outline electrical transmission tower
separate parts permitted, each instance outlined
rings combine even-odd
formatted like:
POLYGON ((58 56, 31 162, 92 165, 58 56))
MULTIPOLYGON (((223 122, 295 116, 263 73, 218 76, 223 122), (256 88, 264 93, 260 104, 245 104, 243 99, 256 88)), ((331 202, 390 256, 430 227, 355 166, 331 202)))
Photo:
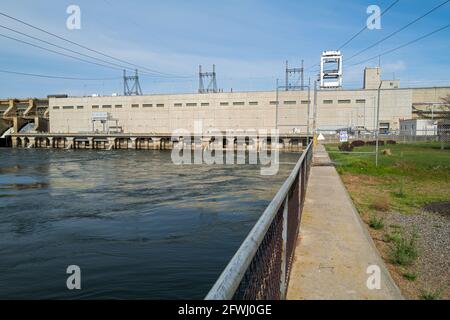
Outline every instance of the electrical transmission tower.
POLYGON ((286 92, 287 91, 300 90, 304 91, 304 64, 302 59, 301 68, 289 68, 288 61, 286 61, 285 87, 286 92), (300 85, 298 84, 300 81, 300 85))
POLYGON ((126 70, 123 71, 124 92, 124 96, 142 95, 142 92, 141 87, 139 81, 138 71, 136 68, 134 76, 127 76, 126 74, 126 70))
POLYGON ((200 64, 199 69, 199 88, 198 92, 201 93, 217 93, 218 91, 217 83, 216 78, 215 65, 213 65, 213 71, 211 72, 202 72, 202 67, 200 64), (207 87, 205 89, 205 83, 208 83, 207 87))

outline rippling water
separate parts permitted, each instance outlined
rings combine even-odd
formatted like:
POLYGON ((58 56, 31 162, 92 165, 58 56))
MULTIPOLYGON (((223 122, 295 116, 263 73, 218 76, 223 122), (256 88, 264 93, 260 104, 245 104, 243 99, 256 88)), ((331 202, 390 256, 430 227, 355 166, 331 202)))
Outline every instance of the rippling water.
MULTIPOLYGON (((172 164, 169 151, 81 151, 0 149, 0 298, 63 299, 119 298, 148 299, 203 298, 208 291, 292 169, 292 164, 281 165, 278 176, 261 176, 258 165, 192 165, 176 166, 172 164), (66 267, 77 264, 81 268, 82 290, 70 291, 66 288, 66 267)), ((281 162, 296 162, 299 154, 281 154, 281 162)))

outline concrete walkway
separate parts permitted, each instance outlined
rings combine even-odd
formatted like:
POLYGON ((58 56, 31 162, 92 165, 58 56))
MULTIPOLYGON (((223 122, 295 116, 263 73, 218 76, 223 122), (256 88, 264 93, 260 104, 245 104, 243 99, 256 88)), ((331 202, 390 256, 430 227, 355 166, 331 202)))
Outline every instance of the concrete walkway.
POLYGON ((341 300, 356 299, 360 300, 371 299, 403 299, 401 293, 389 274, 367 230, 353 204, 335 168, 331 165, 329 157, 323 146, 318 145, 314 154, 314 165, 311 172, 302 219, 300 232, 288 289, 287 299, 291 300, 334 299, 341 300), (370 275, 366 269, 372 265, 379 266, 381 273, 381 289, 369 290, 366 283, 370 275))

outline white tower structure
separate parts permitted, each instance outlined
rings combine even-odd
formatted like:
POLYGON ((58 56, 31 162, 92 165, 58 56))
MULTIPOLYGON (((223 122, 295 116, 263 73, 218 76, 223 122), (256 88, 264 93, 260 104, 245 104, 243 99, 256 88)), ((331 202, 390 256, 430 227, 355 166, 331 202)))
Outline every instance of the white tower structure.
POLYGON ((320 81, 320 88, 338 88, 342 87, 343 65, 343 59, 342 55, 340 51, 324 51, 321 56, 320 81))

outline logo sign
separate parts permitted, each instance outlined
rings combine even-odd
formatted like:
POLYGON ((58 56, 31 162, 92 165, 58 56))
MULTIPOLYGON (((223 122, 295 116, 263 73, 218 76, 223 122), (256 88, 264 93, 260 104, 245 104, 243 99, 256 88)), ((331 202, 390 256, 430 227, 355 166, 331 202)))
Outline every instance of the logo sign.
POLYGON ((341 144, 343 142, 348 142, 348 132, 346 131, 340 131, 340 140, 341 144))
POLYGON ((106 112, 93 112, 91 116, 92 120, 95 121, 107 121, 108 119, 108 113, 106 112))

